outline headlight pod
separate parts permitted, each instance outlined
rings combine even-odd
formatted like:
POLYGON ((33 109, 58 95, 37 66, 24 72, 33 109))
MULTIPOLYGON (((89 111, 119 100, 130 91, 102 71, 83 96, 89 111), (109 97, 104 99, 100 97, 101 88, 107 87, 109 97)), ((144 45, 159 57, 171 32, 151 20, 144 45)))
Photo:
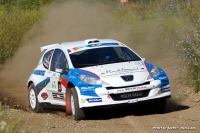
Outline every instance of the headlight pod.
POLYGON ((147 80, 155 77, 159 75, 160 73, 157 67, 153 67, 153 68, 150 72, 147 78, 147 80))
POLYGON ((81 80, 89 84, 103 85, 107 85, 109 84, 99 79, 89 76, 82 74, 80 74, 78 75, 81 80))

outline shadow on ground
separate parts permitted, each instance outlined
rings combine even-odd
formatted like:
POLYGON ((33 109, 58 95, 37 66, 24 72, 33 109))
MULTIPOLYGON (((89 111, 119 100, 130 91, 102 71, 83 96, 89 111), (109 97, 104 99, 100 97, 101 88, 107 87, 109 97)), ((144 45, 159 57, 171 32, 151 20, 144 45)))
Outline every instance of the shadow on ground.
MULTIPOLYGON (((145 104, 142 104, 138 105, 132 106, 116 107, 111 109, 99 110, 94 110, 94 112, 90 114, 90 120, 103 120, 110 119, 119 118, 127 116, 142 116, 156 114, 154 110, 149 106, 145 104)), ((190 108, 189 106, 181 105, 176 102, 171 100, 167 100, 167 105, 166 112, 164 113, 169 113, 179 111, 185 110, 190 108)))
MULTIPOLYGON (((140 116, 151 115, 156 114, 154 110, 147 104, 140 104, 140 105, 116 107, 104 109, 94 109, 89 111, 88 120, 106 120, 111 119, 120 118, 128 116, 140 116)), ((190 108, 189 106, 181 105, 174 101, 169 99, 168 101, 167 99, 167 105, 166 112, 164 113, 168 113, 185 110, 190 108)), ((60 110, 56 109, 50 110, 52 109, 48 109, 43 113, 50 113, 58 115, 62 117, 65 115, 65 110, 60 110)))

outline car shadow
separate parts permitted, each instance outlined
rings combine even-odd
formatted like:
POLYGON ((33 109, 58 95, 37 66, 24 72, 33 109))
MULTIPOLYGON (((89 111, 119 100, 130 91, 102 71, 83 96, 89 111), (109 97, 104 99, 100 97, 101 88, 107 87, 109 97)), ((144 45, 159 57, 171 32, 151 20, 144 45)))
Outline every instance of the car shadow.
MULTIPOLYGON (((126 106, 116 107, 104 109, 94 109, 89 111, 88 115, 87 120, 107 120, 111 119, 120 118, 128 116, 139 116, 152 115, 157 114, 150 106, 149 107, 147 102, 146 104, 142 104, 136 105, 126 106)), ((177 102, 170 99, 168 99, 167 102, 167 106, 166 111, 164 114, 180 111, 189 109, 191 107, 183 105, 177 103, 177 102)), ((65 115, 65 110, 61 109, 44 109, 46 110, 42 113, 49 113, 58 115, 62 117, 65 115)))
MULTIPOLYGON (((152 108, 145 104, 141 104, 139 105, 130 106, 116 107, 108 109, 98 110, 90 111, 92 112, 88 115, 91 116, 87 119, 92 120, 106 120, 111 119, 120 118, 128 116, 141 116, 157 114, 152 109, 152 108)), ((166 112, 163 114, 185 110, 190 108, 189 106, 181 105, 176 102, 171 100, 167 100, 167 105, 166 112)))

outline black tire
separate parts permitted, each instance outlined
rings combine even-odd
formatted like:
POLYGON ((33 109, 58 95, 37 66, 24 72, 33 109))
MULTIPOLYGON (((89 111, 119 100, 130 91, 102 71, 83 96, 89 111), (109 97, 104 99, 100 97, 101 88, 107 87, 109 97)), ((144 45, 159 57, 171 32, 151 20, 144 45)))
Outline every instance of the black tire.
POLYGON ((78 107, 80 107, 79 104, 78 96, 75 88, 71 88, 70 93, 70 102, 72 115, 73 119, 77 121, 79 120, 83 120, 86 119, 85 110, 81 108, 78 107))
POLYGON ((166 109, 166 99, 160 99, 156 101, 155 104, 155 112, 160 114, 165 113, 166 109))
POLYGON ((33 112, 38 113, 42 112, 42 108, 39 102, 38 101, 36 89, 34 84, 32 83, 31 82, 29 93, 28 94, 29 106, 33 112))

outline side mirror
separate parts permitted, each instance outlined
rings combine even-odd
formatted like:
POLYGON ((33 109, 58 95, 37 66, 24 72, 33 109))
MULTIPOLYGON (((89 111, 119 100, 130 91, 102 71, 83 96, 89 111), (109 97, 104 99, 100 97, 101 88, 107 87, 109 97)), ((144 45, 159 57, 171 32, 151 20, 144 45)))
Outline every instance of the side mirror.
POLYGON ((64 74, 68 74, 69 70, 69 68, 63 68, 62 73, 64 74))
POLYGON ((56 68, 55 71, 55 72, 60 73, 62 73, 63 70, 61 69, 56 68))
POLYGON ((62 74, 68 74, 69 70, 69 67, 67 63, 66 62, 65 66, 60 66, 60 67, 55 69, 55 72, 62 74))
POLYGON ((56 67, 55 72, 63 74, 68 74, 69 68, 57 69, 56 67))

